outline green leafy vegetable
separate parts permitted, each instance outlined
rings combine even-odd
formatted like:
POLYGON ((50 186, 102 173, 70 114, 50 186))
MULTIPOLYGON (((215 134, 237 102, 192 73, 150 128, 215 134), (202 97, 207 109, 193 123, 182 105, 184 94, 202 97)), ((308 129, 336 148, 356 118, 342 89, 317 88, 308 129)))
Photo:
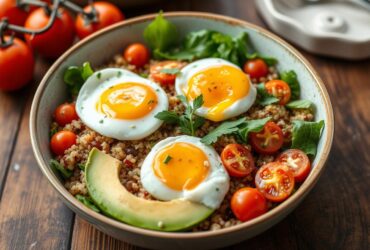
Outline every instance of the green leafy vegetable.
POLYGON ((266 91, 265 84, 263 83, 261 83, 257 85, 257 101, 260 105, 265 106, 269 105, 270 104, 276 103, 280 100, 274 96, 270 94, 266 91))
POLYGON ((152 22, 145 28, 144 33, 144 38, 151 48, 155 51, 164 51, 168 49, 172 46, 176 44, 178 36, 177 29, 175 25, 167 20, 163 16, 161 11, 152 22))
POLYGON ((167 165, 172 159, 173 158, 169 155, 167 155, 164 161, 164 165, 165 163, 167 165))
POLYGON ((300 86, 295 71, 291 70, 290 71, 286 71, 281 73, 281 80, 286 81, 289 86, 291 90, 291 101, 299 99, 300 95, 300 86))
POLYGON ((276 58, 271 57, 263 56, 259 53, 257 52, 255 52, 251 54, 247 54, 247 59, 250 60, 256 59, 259 58, 266 62, 267 65, 272 66, 276 64, 278 63, 276 62, 278 62, 276 58))
POLYGON ((324 121, 322 120, 318 122, 310 122, 298 120, 293 121, 292 144, 292 148, 300 149, 300 150, 304 151, 307 155, 311 155, 316 156, 317 147, 322 131, 324 127, 324 121))
POLYGON ((71 177, 72 175, 72 171, 64 168, 59 162, 53 159, 50 162, 50 167, 61 174, 63 177, 63 178, 67 179, 71 177))
POLYGON ((254 120, 248 120, 244 122, 238 132, 239 135, 241 139, 245 142, 248 140, 248 136, 249 132, 260 132, 263 128, 266 123, 272 118, 270 117, 268 117, 266 118, 254 120))
POLYGON ((59 131, 58 130, 57 128, 52 128, 49 133, 50 138, 55 134, 59 131))
POLYGON ((169 124, 179 124, 180 120, 179 115, 176 113, 172 111, 164 111, 157 113, 155 116, 156 118, 161 120, 169 124))
POLYGON ((216 128, 210 132, 205 136, 200 141, 207 145, 210 145, 216 142, 219 137, 223 135, 230 134, 237 132, 239 130, 239 126, 245 122, 247 120, 244 117, 239 119, 238 120, 225 122, 220 125, 216 128))
POLYGON ((162 73, 173 75, 177 75, 180 74, 181 70, 177 68, 165 68, 159 71, 162 73))
POLYGON ((313 104, 311 101, 307 100, 295 100, 297 101, 292 101, 286 104, 286 107, 290 109, 308 109, 312 108, 313 104))
POLYGON ((76 96, 84 83, 94 72, 91 67, 89 63, 90 62, 85 62, 81 67, 73 66, 68 67, 64 74, 63 78, 65 83, 67 84, 69 91, 70 92, 72 96, 76 96))
POLYGON ((86 197, 78 194, 75 196, 77 200, 78 200, 82 203, 87 207, 99 213, 100 211, 100 209, 94 204, 92 199, 88 197, 86 197))

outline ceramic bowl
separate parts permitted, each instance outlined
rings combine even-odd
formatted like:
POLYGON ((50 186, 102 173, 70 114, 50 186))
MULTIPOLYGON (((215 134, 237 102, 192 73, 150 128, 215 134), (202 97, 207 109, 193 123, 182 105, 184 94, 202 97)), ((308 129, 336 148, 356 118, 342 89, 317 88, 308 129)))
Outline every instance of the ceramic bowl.
POLYGON ((143 42, 142 31, 156 15, 148 15, 124 21, 99 32, 73 46, 53 64, 44 77, 35 95, 32 106, 30 122, 31 138, 34 152, 42 172, 56 190, 67 206, 80 216, 105 233, 121 240, 137 245, 149 248, 166 249, 204 249, 220 247, 233 244, 247 239, 256 235, 269 228, 281 220, 293 210, 304 198, 314 186, 322 172, 332 144, 334 126, 332 109, 328 94, 323 83, 313 68, 300 53, 280 38, 259 27, 241 20, 223 16, 205 13, 187 12, 174 12, 164 15, 171 21, 175 23, 182 36, 191 31, 202 29, 213 29, 233 36, 242 31, 247 31, 256 49, 263 54, 275 57, 279 60, 278 70, 295 70, 298 76, 302 91, 302 98, 311 100, 316 105, 316 120, 325 120, 325 127, 318 148, 318 152, 313 164, 313 168, 309 176, 299 189, 287 200, 272 210, 259 217, 239 225, 217 231, 199 232, 179 232, 173 233, 153 231, 139 228, 125 224, 90 210, 72 196, 63 186, 62 182, 50 168, 48 163, 52 157, 49 147, 49 127, 54 109, 67 99, 67 91, 62 79, 64 70, 71 65, 79 65, 86 61, 90 61, 93 66, 99 66, 109 61, 115 54, 120 53, 125 46, 133 42, 143 42))

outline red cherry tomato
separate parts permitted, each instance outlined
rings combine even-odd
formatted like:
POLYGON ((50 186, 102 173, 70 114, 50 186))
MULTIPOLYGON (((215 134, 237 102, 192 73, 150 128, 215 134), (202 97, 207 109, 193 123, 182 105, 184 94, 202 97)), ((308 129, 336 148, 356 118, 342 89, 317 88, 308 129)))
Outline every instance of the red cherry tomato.
MULTIPOLYGON (((124 20, 124 16, 122 12, 114 5, 108 2, 94 2, 93 5, 98 15, 98 22, 94 23, 88 23, 80 13, 77 17, 75 24, 78 37, 82 39, 91 34, 101 29, 109 26, 120 21, 124 20)), ((91 6, 89 5, 84 8, 84 12, 91 12, 91 6)))
POLYGON ((266 91, 270 94, 274 96, 279 99, 279 103, 280 105, 284 105, 289 102, 289 101, 291 97, 291 90, 289 86, 285 81, 279 80, 271 80, 266 83, 265 84, 266 91))
POLYGON ((272 154, 279 150, 282 147, 284 138, 283 137, 283 133, 280 127, 273 122, 267 122, 261 132, 254 132, 250 133, 250 142, 254 150, 255 150, 260 153, 265 154, 272 154))
POLYGON ((18 1, 14 0, 0 0, 0 20, 4 18, 8 18, 9 23, 21 26, 23 26, 26 20, 28 15, 27 11, 21 8, 17 7, 16 2, 18 1))
MULTIPOLYGON (((49 58, 54 59, 58 57, 67 49, 71 46, 74 40, 74 34, 75 36, 73 19, 67 11, 61 8, 60 7, 58 16, 50 29, 44 33, 33 36, 29 34, 25 35, 26 42, 39 53, 43 56, 49 58)), ((46 26, 50 18, 46 13, 43 8, 38 8, 30 14, 25 23, 25 27, 31 30, 37 30, 42 28, 46 26)))
MULTIPOLYGON (((27 84, 32 79, 34 66, 34 58, 31 49, 21 40, 14 37, 13 44, 8 47, 4 48, 0 48, 0 89, 8 91, 15 90, 20 88, 27 84)), ((10 38, 6 36, 5 39, 7 42, 10 38)))
POLYGON ((150 67, 150 76, 152 77, 154 81, 163 85, 172 85, 175 83, 176 77, 176 73, 172 74, 167 73, 163 73, 162 70, 169 69, 178 69, 180 70, 184 65, 184 63, 177 61, 163 61, 158 63, 154 64, 150 67))
POLYGON ((228 144, 223 150, 221 154, 221 158, 224 165, 230 175, 236 177, 243 177, 248 175, 255 169, 254 160, 250 152, 246 147, 239 144, 228 144))
POLYGON ((138 43, 135 43, 130 45, 125 49, 124 54, 124 58, 128 63, 136 66, 137 67, 141 67, 148 63, 150 58, 150 53, 148 49, 142 44, 138 43))
POLYGON ((68 131, 60 131, 58 132, 52 136, 51 140, 51 144, 50 144, 52 152, 56 154, 57 155, 63 155, 65 151, 66 150, 76 143, 77 136, 72 132, 68 131))
POLYGON ((303 182, 307 177, 310 172, 311 168, 311 166, 310 161, 308 157, 303 151, 296 149, 290 149, 285 151, 277 157, 276 161, 283 163, 290 167, 294 174, 295 181, 298 182, 303 182))
POLYGON ((253 188, 246 187, 241 189, 240 189, 233 194, 230 205, 233 212, 237 219, 243 222, 254 218, 266 213, 268 209, 266 199, 257 189, 253 188))
POLYGON ((249 74, 251 78, 258 78, 267 76, 268 72, 269 72, 267 64, 261 59, 254 59, 252 60, 248 60, 245 64, 243 68, 245 73, 249 74))
POLYGON ((291 194, 293 190, 295 182, 294 181, 294 176, 292 171, 286 164, 279 162, 271 162, 266 164, 259 169, 256 174, 255 179, 255 183, 256 187, 265 197, 267 199, 274 202, 280 202, 288 198, 291 194))
POLYGON ((64 103, 57 107, 54 113, 54 116, 57 123, 61 126, 63 126, 67 124, 73 122, 71 121, 76 120, 79 118, 75 108, 75 104, 73 103, 64 103))

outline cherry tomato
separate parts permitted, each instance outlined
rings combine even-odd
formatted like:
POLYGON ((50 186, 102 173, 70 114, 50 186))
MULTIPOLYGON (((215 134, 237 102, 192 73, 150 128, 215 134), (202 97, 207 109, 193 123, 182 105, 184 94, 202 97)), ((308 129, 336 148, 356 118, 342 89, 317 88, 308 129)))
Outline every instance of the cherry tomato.
POLYGON ((180 70, 184 65, 184 63, 177 61, 162 61, 151 66, 150 69, 150 75, 153 79, 154 81, 163 85, 173 85, 175 82, 176 78, 176 74, 170 74, 161 72, 162 70, 167 69, 178 69, 180 70))
MULTIPOLYGON (((8 91, 19 89, 28 83, 32 79, 34 66, 34 58, 31 49, 21 40, 14 37, 13 44, 8 47, 4 48, 0 48, 0 89, 8 91)), ((11 38, 6 35, 5 40, 7 41, 11 38)))
POLYGON ((124 53, 124 57, 126 61, 130 64, 134 65, 137 67, 141 67, 148 63, 150 58, 150 53, 148 49, 142 44, 139 43, 135 43, 130 45, 125 49, 124 53))
POLYGON ((51 145, 51 150, 57 155, 63 155, 65 151, 66 150, 76 143, 77 136, 72 132, 68 131, 60 131, 58 132, 52 136, 50 147, 51 145))
MULTIPOLYGON (((33 36, 28 34, 25 35, 25 38, 28 44, 43 56, 49 58, 54 59, 58 57, 67 49, 71 46, 74 40, 74 34, 75 36, 73 20, 69 13, 60 7, 58 16, 50 29, 44 33, 33 36)), ((25 27, 31 30, 37 30, 42 28, 46 26, 50 18, 46 13, 43 8, 38 8, 30 14, 25 23, 25 27)))
POLYGON ((245 146, 238 144, 228 144, 223 150, 221 154, 221 158, 224 165, 230 175, 236 177, 243 177, 248 175, 255 169, 254 160, 249 150, 245 146))
POLYGON ((289 102, 289 101, 291 97, 291 90, 289 86, 285 81, 279 80, 271 80, 266 83, 265 84, 266 91, 270 94, 274 96, 279 99, 279 103, 280 105, 284 105, 289 102))
POLYGON ((264 165, 257 171, 255 178, 255 183, 256 187, 265 197, 267 199, 274 202, 280 202, 284 200, 290 196, 293 190, 295 182, 294 181, 294 175, 292 171, 286 164, 279 162, 271 162, 264 165))
POLYGON ((290 149, 285 151, 277 157, 276 161, 281 162, 285 164, 290 167, 294 174, 295 181, 298 182, 303 182, 307 177, 310 172, 311 168, 311 166, 310 161, 308 157, 303 151, 296 149, 290 149))
MULTIPOLYGON (((94 23, 90 23, 80 14, 77 16, 75 24, 77 34, 80 39, 82 39, 91 34, 101 29, 109 26, 120 21, 124 20, 124 16, 122 12, 114 5, 108 2, 94 2, 93 5, 98 15, 98 22, 94 23)), ((91 12, 91 6, 89 5, 84 8, 84 12, 91 12)))
POLYGON ((54 113, 54 116, 57 123, 61 126, 63 126, 67 124, 73 122, 71 121, 76 120, 79 118, 76 111, 74 103, 64 103, 57 107, 54 113))
POLYGON ((266 199, 257 189, 253 188, 246 187, 238 190, 233 194, 230 205, 233 212, 237 219, 243 222, 254 218, 266 213, 268 209, 266 199))
POLYGON ((258 78, 267 76, 268 72, 269 72, 267 64, 261 59, 254 59, 252 60, 248 60, 245 64, 243 68, 245 73, 249 74, 251 78, 258 78))
POLYGON ((267 122, 261 132, 254 132, 250 133, 250 142, 254 150, 255 150, 260 153, 265 154, 272 154, 279 150, 282 147, 283 143, 283 134, 281 128, 273 122, 267 122))
POLYGON ((18 1, 14 0, 0 0, 0 20, 4 18, 8 18, 9 23, 21 26, 23 26, 28 15, 27 11, 21 8, 17 7, 16 2, 18 1))

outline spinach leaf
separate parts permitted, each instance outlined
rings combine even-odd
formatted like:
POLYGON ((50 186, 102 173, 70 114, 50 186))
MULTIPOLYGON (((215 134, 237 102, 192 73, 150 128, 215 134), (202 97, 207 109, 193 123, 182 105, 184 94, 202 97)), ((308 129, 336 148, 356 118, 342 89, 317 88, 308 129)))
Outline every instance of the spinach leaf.
POLYGON ((293 121, 292 144, 291 148, 295 148, 304 151, 307 155, 311 155, 315 156, 317 151, 317 145, 319 141, 322 131, 324 127, 324 121, 322 120, 318 122, 310 122, 298 120, 293 121))
POLYGON ((291 90, 291 101, 299 99, 300 95, 300 86, 297 78, 297 74, 292 70, 288 71, 286 71, 281 73, 281 80, 287 82, 291 90))
POLYGON ((238 132, 238 134, 240 137, 244 142, 247 142, 249 132, 260 132, 263 128, 266 123, 271 119, 271 117, 267 117, 265 118, 254 120, 248 120, 244 122, 238 132))
POLYGON ((311 101, 307 100, 295 100, 297 101, 292 101, 286 104, 286 107, 290 109, 308 109, 312 108, 313 104, 311 101))
POLYGON ((72 66, 68 67, 64 74, 63 78, 65 83, 67 84, 68 89, 72 96, 76 96, 84 83, 94 72, 91 67, 89 62, 85 62, 81 67, 76 66, 72 66))
POLYGON ((210 132, 205 136, 200 141, 207 145, 211 145, 211 144, 215 143, 220 136, 237 132, 239 130, 239 126, 245 122, 246 120, 246 118, 245 117, 238 119, 239 120, 225 122, 220 125, 216 128, 210 132))
POLYGON ((259 104, 263 106, 267 106, 267 105, 279 102, 279 99, 274 96, 270 94, 266 91, 265 84, 263 83, 261 83, 257 85, 257 100, 258 104, 259 104))
POLYGON ((75 196, 77 200, 78 200, 82 203, 87 207, 95 211, 96 212, 100 213, 100 209, 94 204, 92 199, 88 197, 77 194, 76 196, 75 196))
POLYGON ((72 175, 72 171, 63 167, 57 160, 52 159, 50 162, 50 167, 55 170, 55 171, 60 173, 64 179, 67 179, 71 177, 72 175))

